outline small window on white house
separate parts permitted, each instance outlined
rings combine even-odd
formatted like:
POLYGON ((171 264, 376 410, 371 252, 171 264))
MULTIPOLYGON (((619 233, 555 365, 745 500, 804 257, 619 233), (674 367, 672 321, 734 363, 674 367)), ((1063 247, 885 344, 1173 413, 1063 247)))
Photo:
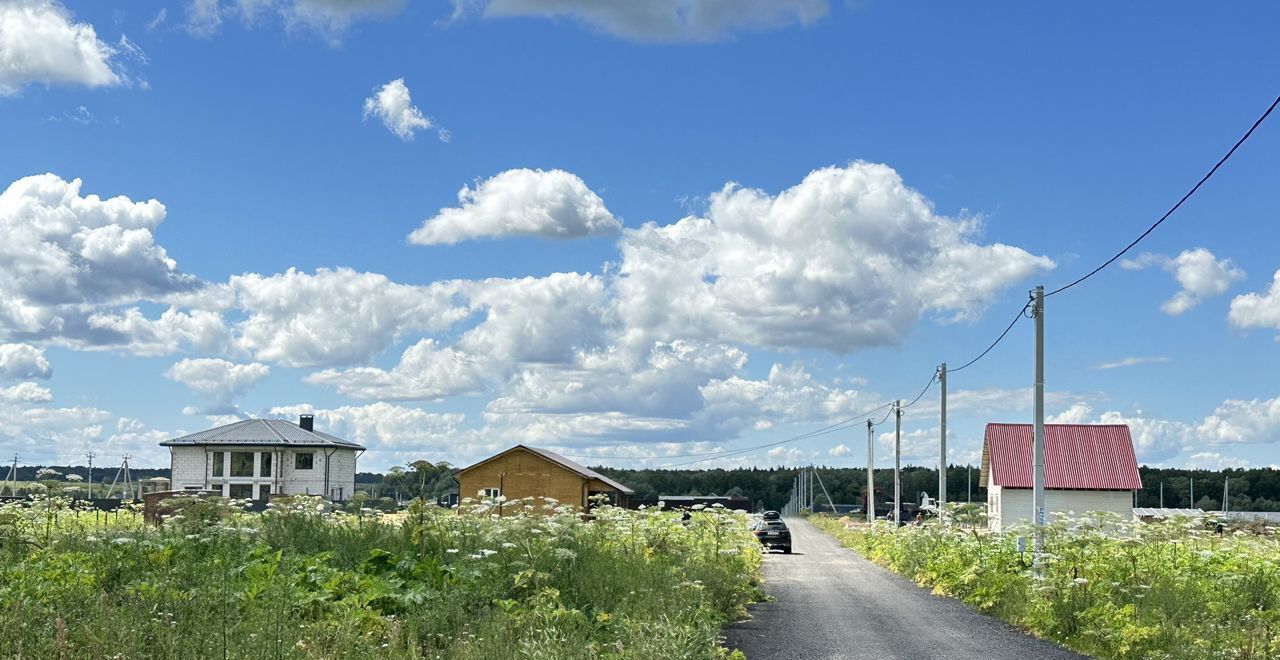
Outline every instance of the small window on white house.
POLYGON ((252 477, 254 465, 254 452, 230 452, 230 475, 233 477, 252 477))
POLYGON ((261 452, 260 469, 260 477, 271 477, 272 458, 272 454, 269 452, 261 452))
POLYGON ((482 488, 479 495, 483 498, 487 498, 491 499, 499 497, 501 493, 500 489, 496 488, 482 488))
POLYGON ((223 462, 224 452, 212 452, 212 477, 222 477, 224 474, 224 467, 223 462))
POLYGON ((251 499, 253 496, 253 484, 231 484, 229 487, 228 497, 232 499, 251 499))
POLYGON ((313 469, 314 457, 314 453, 309 452, 307 453, 299 453, 295 454, 295 469, 300 470, 308 470, 313 469))

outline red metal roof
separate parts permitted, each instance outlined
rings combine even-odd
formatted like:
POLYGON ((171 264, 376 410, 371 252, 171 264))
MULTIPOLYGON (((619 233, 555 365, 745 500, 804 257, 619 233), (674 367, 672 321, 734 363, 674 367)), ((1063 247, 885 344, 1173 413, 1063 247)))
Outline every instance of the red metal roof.
MULTIPOLYGON (((1130 490, 1142 488, 1132 441, 1127 425, 1099 425, 1045 424, 1045 488, 1058 489, 1130 490)), ((1033 425, 991 423, 986 427, 982 460, 981 484, 1017 488, 1032 488, 1032 461, 1033 425)))

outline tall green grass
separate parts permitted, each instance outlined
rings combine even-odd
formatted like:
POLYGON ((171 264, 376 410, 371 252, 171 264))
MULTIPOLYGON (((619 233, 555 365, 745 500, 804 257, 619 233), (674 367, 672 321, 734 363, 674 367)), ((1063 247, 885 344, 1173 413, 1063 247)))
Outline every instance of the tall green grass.
POLYGON ((858 553, 944 595, 955 597, 1026 630, 1097 658, 1135 659, 1280 658, 1280 544, 1271 528, 1217 529, 1200 521, 1186 519, 1155 524, 1137 524, 1100 514, 1059 521, 1046 528, 1043 570, 1037 575, 1030 552, 1018 552, 1017 537, 1030 535, 1029 529, 994 535, 935 523, 897 528, 885 522, 867 526, 824 516, 809 519, 858 553))
POLYGON ((218 502, 192 501, 159 527, 143 524, 136 516, 105 525, 47 501, 31 508, 0 507, 0 657, 15 658, 714 658, 722 653, 717 640, 722 627, 756 597, 760 551, 742 516, 717 509, 698 511, 687 524, 671 513, 598 507, 590 521, 568 510, 528 503, 506 503, 519 514, 497 519, 483 504, 464 514, 421 503, 394 517, 335 514, 315 500, 296 500, 260 514, 243 513, 218 502))

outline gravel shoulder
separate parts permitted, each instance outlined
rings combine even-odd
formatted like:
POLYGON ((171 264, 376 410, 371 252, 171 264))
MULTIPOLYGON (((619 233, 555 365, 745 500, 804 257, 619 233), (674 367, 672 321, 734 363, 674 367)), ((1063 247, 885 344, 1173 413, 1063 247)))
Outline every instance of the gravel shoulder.
POLYGON ((870 562, 804 520, 793 518, 786 520, 792 531, 794 554, 769 553, 764 564, 764 590, 776 600, 750 607, 751 618, 725 630, 726 648, 741 650, 751 660, 792 659, 800 660, 869 658, 1022 660, 1027 659, 1078 659, 1084 657, 1049 642, 1031 637, 994 618, 981 614, 958 600, 936 596, 908 580, 870 562))

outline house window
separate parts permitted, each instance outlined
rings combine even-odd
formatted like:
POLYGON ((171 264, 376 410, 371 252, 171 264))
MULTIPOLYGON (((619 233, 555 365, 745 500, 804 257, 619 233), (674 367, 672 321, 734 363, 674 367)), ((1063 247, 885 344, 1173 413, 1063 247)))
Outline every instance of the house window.
POLYGON ((231 452, 230 457, 230 476, 235 477, 253 477, 254 456, 254 452, 231 452))
POLYGON ((228 497, 232 499, 251 499, 253 496, 253 484, 230 484, 229 489, 228 497))
POLYGON ((309 452, 307 453, 299 453, 295 454, 295 469, 300 470, 308 470, 313 469, 314 453, 309 452))
POLYGON ((490 498, 490 499, 499 497, 501 493, 500 489, 496 488, 483 488, 480 492, 481 498, 490 498))
POLYGON ((261 457, 260 477, 270 477, 271 475, 272 454, 269 452, 262 452, 261 457))
POLYGON ((271 484, 259 484, 259 494, 258 499, 264 501, 268 500, 271 493, 271 484))
POLYGON ((224 476, 223 458, 224 454, 223 452, 213 452, 212 457, 212 477, 220 477, 224 476))

